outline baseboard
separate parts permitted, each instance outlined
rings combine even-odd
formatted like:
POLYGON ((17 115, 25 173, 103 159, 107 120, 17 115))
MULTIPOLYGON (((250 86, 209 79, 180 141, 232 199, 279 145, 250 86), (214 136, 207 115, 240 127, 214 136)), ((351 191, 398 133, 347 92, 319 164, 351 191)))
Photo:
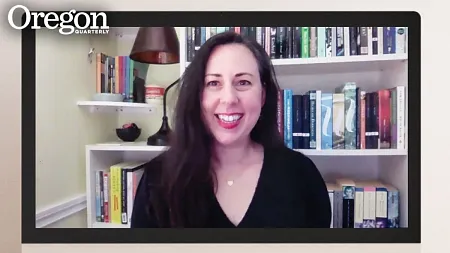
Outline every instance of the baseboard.
POLYGON ((47 226, 58 221, 68 217, 83 210, 87 208, 86 198, 86 194, 81 194, 67 200, 48 207, 42 209, 36 212, 36 228, 42 228, 47 226))

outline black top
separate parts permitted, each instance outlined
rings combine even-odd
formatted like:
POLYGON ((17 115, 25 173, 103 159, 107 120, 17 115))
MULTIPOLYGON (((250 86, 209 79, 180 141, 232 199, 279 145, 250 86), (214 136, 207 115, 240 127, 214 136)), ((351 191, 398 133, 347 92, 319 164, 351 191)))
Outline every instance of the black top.
MULTIPOLYGON (((316 227, 329 228, 331 221, 331 207, 325 182, 313 162, 305 155, 287 148, 264 150, 264 160, 259 180, 253 198, 245 215, 241 222, 236 226, 226 217, 213 193, 210 200, 210 217, 206 227, 220 228, 233 227, 249 227, 253 228, 270 227, 289 227, 293 228, 316 227)), ((131 222, 131 228, 144 228, 157 227, 154 218, 149 215, 146 209, 151 192, 148 187, 148 182, 158 164, 151 161, 144 174, 138 186, 135 197, 131 222)))

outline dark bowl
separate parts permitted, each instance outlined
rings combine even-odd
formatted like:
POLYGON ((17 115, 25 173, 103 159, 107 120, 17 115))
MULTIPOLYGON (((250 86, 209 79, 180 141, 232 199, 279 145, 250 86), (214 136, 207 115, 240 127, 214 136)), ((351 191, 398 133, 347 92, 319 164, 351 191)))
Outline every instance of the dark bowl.
POLYGON ((116 134, 122 141, 127 142, 132 142, 136 140, 140 135, 141 133, 141 129, 139 128, 135 128, 131 127, 129 128, 117 128, 116 130, 116 134))

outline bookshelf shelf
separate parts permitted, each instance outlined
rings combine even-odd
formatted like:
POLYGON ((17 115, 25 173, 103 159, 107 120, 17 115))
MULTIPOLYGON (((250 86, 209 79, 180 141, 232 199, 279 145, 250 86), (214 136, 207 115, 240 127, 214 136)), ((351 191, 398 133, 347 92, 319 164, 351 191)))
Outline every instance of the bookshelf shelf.
POLYGON ((96 112, 107 113, 113 112, 128 113, 155 113, 157 108, 155 105, 143 103, 118 102, 101 101, 77 101, 77 105, 81 107, 86 108, 92 113, 96 112))
POLYGON ((90 226, 93 228, 130 228, 130 226, 128 225, 112 223, 99 222, 95 222, 90 226))
POLYGON ((86 146, 87 150, 92 151, 136 151, 157 152, 161 152, 167 149, 167 147, 163 146, 150 146, 146 145, 146 142, 110 142, 108 143, 104 143, 89 145, 86 146))
MULTIPOLYGON (((334 57, 295 58, 287 59, 272 59, 272 63, 277 74, 282 75, 293 75, 306 74, 310 75, 325 74, 343 72, 381 71, 393 68, 407 61, 408 57, 406 53, 399 54, 373 55, 338 56, 334 57)), ((190 64, 188 61, 186 67, 190 64)))
MULTIPOLYGON (((309 156, 403 156, 407 155, 407 150, 403 149, 381 149, 349 150, 326 150, 304 149, 296 149, 294 150, 309 156)), ((163 146, 149 146, 144 142, 111 142, 107 143, 102 143, 90 145, 86 146, 87 150, 92 151, 112 151, 135 152, 161 152, 165 151, 169 147, 163 146)))
POLYGON ((407 154, 407 150, 403 149, 376 149, 354 150, 324 150, 304 149, 295 149, 295 150, 304 154, 308 156, 349 156, 347 157, 354 156, 406 156, 407 154))

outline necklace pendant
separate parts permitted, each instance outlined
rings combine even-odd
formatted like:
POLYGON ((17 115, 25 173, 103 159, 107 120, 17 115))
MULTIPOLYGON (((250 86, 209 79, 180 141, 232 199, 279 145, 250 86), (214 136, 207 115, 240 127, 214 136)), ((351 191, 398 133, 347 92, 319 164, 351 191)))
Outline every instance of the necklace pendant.
POLYGON ((228 182, 227 180, 227 184, 230 186, 232 186, 234 182, 233 180, 229 180, 228 182))

